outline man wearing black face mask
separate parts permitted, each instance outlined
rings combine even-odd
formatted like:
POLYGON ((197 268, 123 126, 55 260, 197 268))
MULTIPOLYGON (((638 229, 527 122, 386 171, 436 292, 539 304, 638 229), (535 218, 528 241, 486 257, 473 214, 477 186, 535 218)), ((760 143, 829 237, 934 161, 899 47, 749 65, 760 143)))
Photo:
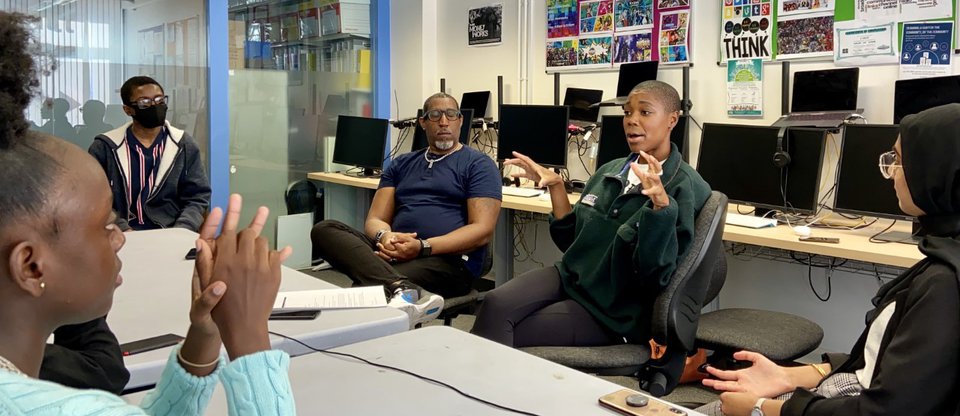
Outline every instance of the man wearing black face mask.
POLYGON ((125 113, 133 118, 132 122, 96 137, 88 151, 104 168, 113 192, 113 209, 118 213, 118 224, 125 231, 177 227, 198 231, 210 201, 211 192, 197 143, 190 135, 170 125, 166 120, 168 98, 157 81, 145 76, 137 76, 125 81, 120 91, 125 113))

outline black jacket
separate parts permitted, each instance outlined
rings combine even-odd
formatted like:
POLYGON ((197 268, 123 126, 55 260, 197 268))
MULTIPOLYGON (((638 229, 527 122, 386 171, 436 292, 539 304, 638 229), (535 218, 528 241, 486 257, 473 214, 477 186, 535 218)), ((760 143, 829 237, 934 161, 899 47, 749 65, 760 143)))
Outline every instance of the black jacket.
POLYGON ((54 344, 47 344, 39 375, 41 379, 80 389, 99 389, 118 394, 122 392, 130 377, 129 373, 125 367, 121 351, 116 337, 110 330, 104 317, 85 323, 60 327, 54 333, 54 344))

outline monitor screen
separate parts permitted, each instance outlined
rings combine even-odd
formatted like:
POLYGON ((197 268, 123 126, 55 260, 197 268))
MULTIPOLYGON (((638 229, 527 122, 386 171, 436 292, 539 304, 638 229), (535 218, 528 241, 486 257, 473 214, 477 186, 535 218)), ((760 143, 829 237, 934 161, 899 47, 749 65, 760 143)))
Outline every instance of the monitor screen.
POLYGON ((460 102, 460 106, 461 110, 469 109, 473 110, 474 117, 479 118, 483 118, 487 117, 487 111, 490 98, 490 91, 480 91, 478 92, 468 92, 464 93, 460 102))
POLYGON ((602 101, 602 90, 585 89, 575 88, 567 88, 566 91, 563 105, 570 107, 570 119, 594 123, 597 121, 599 113, 599 106, 590 107, 591 105, 602 101))
POLYGON ((369 169, 380 169, 383 163, 389 125, 388 120, 340 115, 338 119, 332 162, 341 164, 352 165, 369 169))
POLYGON ((907 80, 898 80, 895 84, 894 115, 894 123, 899 124, 903 117, 937 106, 952 103, 960 103, 960 76, 947 76, 945 77, 922 78, 907 80))
POLYGON ((900 219, 910 218, 901 211, 892 181, 885 179, 878 169, 879 155, 892 149, 899 135, 899 127, 895 125, 848 125, 844 128, 842 148, 840 158, 835 203, 835 211, 853 214, 900 219))
POLYGON ((860 75, 860 68, 844 68, 819 71, 801 71, 793 74, 793 96, 790 106, 791 112, 816 111, 822 111, 857 110, 857 88, 860 75))
POLYGON ((777 149, 777 139, 779 128, 773 127, 747 126, 704 123, 697 170, 713 189, 725 193, 731 201, 767 208, 784 209, 790 207, 791 211, 806 212, 815 210, 819 187, 820 169, 823 153, 825 130, 793 128, 786 131, 785 143, 792 158, 792 163, 782 170, 774 166, 772 159, 777 149))
MULTIPOLYGON (((612 160, 624 157, 632 153, 626 141, 625 134, 623 128, 623 116, 603 116, 600 134, 598 141, 598 146, 595 166, 599 168, 601 166, 612 160)), ((687 120, 687 116, 680 115, 677 124, 671 132, 671 142, 675 144, 682 154, 685 154, 685 148, 683 142, 687 120)))
POLYGON ((642 62, 622 64, 619 69, 619 73, 617 89, 617 97, 624 97, 628 96, 630 91, 637 85, 645 81, 657 79, 658 61, 651 61, 647 62, 642 62))
POLYGON ((566 167, 567 145, 568 108, 564 106, 511 105, 504 104, 500 109, 500 117, 498 134, 497 159, 504 160, 513 157, 512 152, 516 151, 529 157, 543 166, 562 168, 566 167))
MULTIPOLYGON (((411 151, 416 151, 428 147, 428 142, 425 131, 420 125, 419 120, 422 116, 423 110, 418 108, 417 117, 418 119, 415 125, 414 135, 411 147, 411 151)), ((462 119, 459 140, 463 145, 469 145, 471 124, 473 110, 469 109, 461 109, 462 119)))

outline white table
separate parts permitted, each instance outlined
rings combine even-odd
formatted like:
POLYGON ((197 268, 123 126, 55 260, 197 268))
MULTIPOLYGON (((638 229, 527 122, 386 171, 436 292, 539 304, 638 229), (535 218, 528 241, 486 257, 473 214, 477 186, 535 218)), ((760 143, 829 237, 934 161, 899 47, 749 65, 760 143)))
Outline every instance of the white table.
MULTIPOLYGON (((619 414, 598 404, 599 397, 623 389, 618 385, 556 364, 449 327, 434 326, 371 340, 338 348, 333 351, 353 354, 380 364, 391 365, 448 383, 467 393, 501 405, 541 415, 612 415, 619 414)), ((393 371, 380 369, 351 359, 316 353, 292 359, 290 373, 298 414, 422 416, 427 415, 507 415, 514 414, 466 398, 446 388, 393 371)), ((219 385, 205 414, 212 415, 227 415, 223 386, 219 385)), ((138 403, 146 392, 125 396, 130 403, 138 403)), ((700 415, 686 409, 686 415, 700 415)))
MULTIPOLYGON (((183 228, 126 233, 127 241, 121 252, 123 284, 115 291, 113 307, 108 317, 108 323, 121 344, 168 333, 185 336, 189 325, 190 289, 194 262, 183 259, 198 235, 183 228)), ((317 319, 309 321, 270 321, 270 330, 302 340, 317 348, 332 348, 405 331, 409 328, 407 314, 392 308, 374 308, 330 311, 323 311, 317 319)), ((125 365, 132 375, 126 389, 134 389, 153 385, 158 380, 170 352, 170 347, 125 357, 125 365)), ((283 266, 281 290, 303 290, 333 288, 331 284, 283 266)), ((312 351, 291 341, 272 335, 272 345, 293 355, 304 354, 312 351)))

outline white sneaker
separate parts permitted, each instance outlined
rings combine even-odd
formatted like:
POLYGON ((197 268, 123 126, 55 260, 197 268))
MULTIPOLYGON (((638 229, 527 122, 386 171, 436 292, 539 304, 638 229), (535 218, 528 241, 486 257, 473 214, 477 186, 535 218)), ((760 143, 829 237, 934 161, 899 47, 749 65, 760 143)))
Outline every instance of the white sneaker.
POLYGON ((432 294, 426 298, 415 301, 412 300, 410 295, 406 293, 400 293, 391 299, 388 305, 407 313, 411 330, 419 324, 435 319, 439 315, 443 308, 444 304, 444 300, 440 295, 432 294))

